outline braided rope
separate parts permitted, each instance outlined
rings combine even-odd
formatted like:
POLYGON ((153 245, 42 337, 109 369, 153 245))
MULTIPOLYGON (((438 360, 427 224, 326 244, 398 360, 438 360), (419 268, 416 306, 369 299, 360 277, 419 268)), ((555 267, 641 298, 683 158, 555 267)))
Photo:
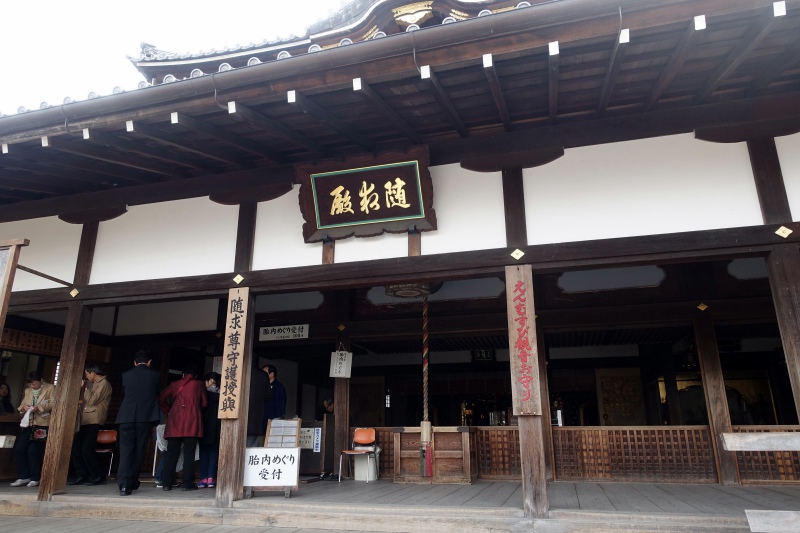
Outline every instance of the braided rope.
POLYGON ((428 342, 428 301, 427 296, 424 296, 422 305, 423 315, 423 347, 422 358, 423 380, 423 421, 429 421, 428 408, 429 404, 428 397, 428 367, 429 363, 428 342))

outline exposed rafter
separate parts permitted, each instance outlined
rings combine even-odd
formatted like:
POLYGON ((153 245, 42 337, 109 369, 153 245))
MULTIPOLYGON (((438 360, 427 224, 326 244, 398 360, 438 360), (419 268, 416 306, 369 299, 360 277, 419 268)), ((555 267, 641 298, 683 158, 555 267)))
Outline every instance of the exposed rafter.
POLYGON ((353 79, 353 90, 363 95, 365 99, 371 102, 383 116, 392 122, 409 139, 416 144, 422 144, 424 141, 385 101, 367 82, 360 78, 353 79))
POLYGON ((458 132, 460 136, 465 138, 469 136, 467 128, 432 69, 429 65, 421 67, 421 76, 423 80, 427 80, 429 88, 442 109, 450 119, 453 126, 458 132))
POLYGON ((558 111, 559 76, 560 60, 560 52, 558 42, 551 42, 549 45, 548 70, 548 115, 551 123, 556 121, 558 111))
POLYGON ((288 103, 293 104, 303 112, 311 115, 352 140, 354 142, 362 148, 368 151, 374 151, 375 147, 364 135, 355 129, 344 123, 344 121, 336 117, 299 92, 294 90, 288 92, 287 97, 288 103))
POLYGON ((670 85, 681 69, 687 58, 692 44, 696 39, 698 32, 695 21, 688 24, 682 36, 664 68, 662 69, 658 79, 651 90, 644 104, 644 110, 649 111, 653 109, 660 99, 666 89, 670 85))
POLYGON ((151 147, 145 145, 130 138, 126 139, 117 137, 113 135, 102 131, 84 128, 83 133, 83 139, 111 148, 162 161, 169 163, 179 164, 187 167, 201 170, 207 173, 220 170, 218 166, 204 164, 196 158, 185 156, 174 151, 151 147))
POLYGON ((149 180, 150 181, 162 180, 166 178, 170 179, 178 177, 174 170, 155 163, 144 161, 139 158, 130 157, 119 153, 106 150, 102 150, 96 147, 83 144, 79 144, 59 138, 43 136, 42 139, 42 147, 87 158, 101 161, 152 173, 158 175, 158 178, 149 180))
POLYGON ((745 36, 738 40, 738 43, 714 72, 696 95, 695 103, 703 103, 736 69, 769 33, 774 27, 779 18, 774 16, 771 8, 768 13, 762 16, 761 20, 755 21, 752 27, 745 36))
POLYGON ((597 109, 597 113, 600 117, 604 116, 615 84, 617 80, 617 76, 622 65, 629 42, 629 29, 622 29, 617 37, 614 48, 611 54, 597 109))
POLYGON ((195 142, 188 140, 183 136, 165 132, 137 121, 128 120, 126 123, 126 131, 137 134, 141 136, 149 138, 163 144, 185 150, 197 155, 203 156, 236 168, 241 169, 252 167, 253 165, 244 163, 232 153, 220 149, 214 146, 210 146, 206 143, 195 142))
POLYGON ((239 102, 233 101, 228 101, 228 108, 229 116, 235 120, 247 123, 256 128, 268 134, 281 137, 305 147, 314 154, 321 156, 328 155, 328 150, 311 139, 302 134, 292 130, 279 122, 268 117, 261 113, 252 110, 239 102))
POLYGON ((285 158, 276 152, 253 140, 226 131, 205 121, 199 120, 182 113, 174 112, 171 115, 171 123, 181 125, 192 131, 211 137, 228 145, 239 149, 260 157, 264 157, 280 163, 285 162, 285 158))
POLYGON ((496 107, 497 107, 500 118, 506 131, 511 130, 511 122, 502 90, 498 74, 494 65, 492 54, 484 54, 483 61, 484 72, 488 81, 496 107))
POLYGON ((768 65, 760 75, 755 79, 752 82, 745 92, 746 97, 755 96, 760 91, 765 88, 777 78, 785 72, 793 68, 800 60, 800 38, 793 45, 768 65))

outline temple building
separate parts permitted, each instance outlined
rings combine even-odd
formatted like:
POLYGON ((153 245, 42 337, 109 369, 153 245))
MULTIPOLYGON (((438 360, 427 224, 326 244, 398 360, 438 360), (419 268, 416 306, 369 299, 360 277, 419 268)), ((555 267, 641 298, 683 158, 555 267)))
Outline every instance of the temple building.
MULTIPOLYGON (((114 390, 109 423, 121 403, 121 377, 140 347, 152 350, 165 387, 187 363, 223 373, 223 392, 248 389, 251 371, 275 364, 287 393, 285 418, 312 423, 324 398, 335 399, 326 456, 317 458, 312 474, 339 473, 339 455, 350 446, 355 427, 377 429, 379 477, 399 483, 473 483, 483 480, 522 481, 518 506, 528 518, 548 514, 547 481, 598 481, 757 485, 800 484, 800 452, 789 449, 736 449, 737 435, 800 432, 800 1, 764 0, 355 0, 299 37, 195 53, 170 52, 146 43, 131 61, 144 77, 138 89, 0 117, 0 248, 19 253, 2 333, 0 375, 20 401, 26 371, 39 370, 58 387, 38 501, 65 491, 80 380, 87 360, 106 364, 114 390), (231 335, 242 331, 241 346, 231 349, 231 335)), ((227 509, 242 498, 247 399, 239 395, 228 413, 221 410, 223 442, 214 506, 227 509)), ((0 448, 0 472, 10 476, 10 450, 0 448)))

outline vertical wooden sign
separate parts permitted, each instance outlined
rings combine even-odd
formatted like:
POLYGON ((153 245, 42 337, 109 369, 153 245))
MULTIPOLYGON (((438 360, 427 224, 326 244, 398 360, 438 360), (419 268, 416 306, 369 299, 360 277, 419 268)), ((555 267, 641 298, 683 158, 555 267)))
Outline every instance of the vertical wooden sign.
POLYGON ((28 239, 16 239, 12 240, 0 241, 0 336, 1 338, 5 320, 18 259, 21 247, 29 244, 28 239))
POLYGON ((534 298, 532 280, 532 273, 530 265, 506 266, 505 271, 511 378, 512 384, 512 403, 514 415, 542 415, 537 339, 536 334, 534 298))
POLYGON ((249 311, 249 288, 242 287, 230 289, 229 294, 220 388, 220 400, 218 412, 218 419, 234 419, 239 418, 240 406, 240 397, 247 394, 247 390, 243 390, 241 376, 244 351, 247 337, 250 333, 247 329, 247 315, 249 311))

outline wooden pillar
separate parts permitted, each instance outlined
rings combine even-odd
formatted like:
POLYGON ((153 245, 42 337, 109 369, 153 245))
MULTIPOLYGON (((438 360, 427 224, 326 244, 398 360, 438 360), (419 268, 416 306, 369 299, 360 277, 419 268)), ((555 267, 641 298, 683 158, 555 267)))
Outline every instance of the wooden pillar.
POLYGON ((75 428, 81 383, 85 366, 91 322, 91 309, 78 302, 72 302, 69 307, 60 359, 58 386, 56 388, 56 401, 52 411, 38 495, 38 501, 49 501, 53 495, 64 491, 66 483, 75 428))
POLYGON ((522 247, 528 245, 525 209, 525 201, 522 168, 511 168, 502 170, 502 177, 504 204, 506 236, 507 247, 522 247))
MULTIPOLYGON (((250 289, 243 286, 240 290, 246 292, 247 297, 244 309, 246 315, 244 342, 240 350, 241 358, 239 367, 238 388, 239 393, 238 400, 239 404, 238 418, 221 419, 218 473, 215 501, 215 506, 228 508, 232 507, 234 501, 240 500, 243 496, 244 458, 246 446, 250 383, 252 363, 252 351, 255 317, 255 299, 250 293, 250 289)), ((231 305, 229 296, 228 310, 231 305)))
POLYGON ((257 202, 244 202, 239 205, 239 209, 237 229, 237 236, 235 252, 234 271, 239 274, 252 270, 252 262, 254 251, 256 219, 257 215, 257 202))
POLYGON ((763 220, 765 224, 777 224, 793 221, 783 179, 780 163, 774 139, 770 137, 747 140, 747 145, 763 220))
POLYGON ((719 355, 713 321, 707 311, 693 319, 693 323, 700 367, 712 440, 716 457, 720 484, 731 485, 738 483, 738 470, 736 462, 735 453, 723 450, 721 439, 721 433, 728 433, 732 431, 724 381, 719 355))
POLYGON ((547 483, 543 429, 539 354, 536 328, 532 270, 530 265, 506 266, 505 269, 513 412, 518 418, 522 475, 523 509, 526 517, 543 518, 548 512, 547 483))
POLYGON ((29 241, 25 239, 15 239, 17 240, 0 241, 0 338, 2 334, 9 302, 18 259, 21 247, 29 245, 29 241))
MULTIPOLYGON (((343 449, 348 449, 350 445, 349 438, 349 420, 350 378, 334 378, 334 415, 335 419, 334 440, 334 474, 338 476, 339 461, 343 449)), ((342 337, 339 341, 346 351, 350 350, 348 337, 342 337)))
POLYGON ((782 244, 774 246, 771 253, 767 258, 767 264, 771 289, 778 322, 789 376, 793 394, 795 407, 798 416, 800 420, 800 249, 797 244, 782 244))

